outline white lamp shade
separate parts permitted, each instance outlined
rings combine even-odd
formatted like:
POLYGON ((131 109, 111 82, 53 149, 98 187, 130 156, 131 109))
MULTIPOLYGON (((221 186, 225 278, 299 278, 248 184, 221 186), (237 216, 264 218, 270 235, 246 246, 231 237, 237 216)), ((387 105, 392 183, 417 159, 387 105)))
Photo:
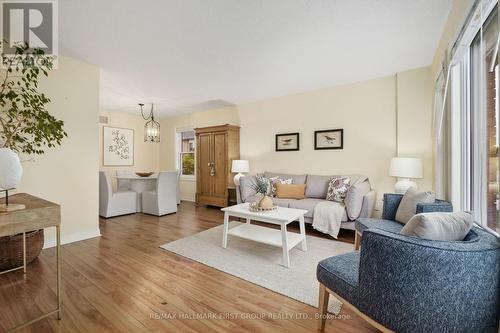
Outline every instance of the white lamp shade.
POLYGON ((22 166, 19 157, 15 152, 10 149, 6 148, 0 148, 0 188, 6 190, 14 188, 18 185, 21 179, 23 172, 22 166))
POLYGON ((232 163, 232 167, 231 172, 234 173, 244 173, 249 172, 249 161, 247 160, 233 160, 232 163))
POLYGON ((423 178, 423 168, 421 159, 417 158, 408 158, 396 157, 391 160, 389 175, 393 177, 404 178, 423 178))

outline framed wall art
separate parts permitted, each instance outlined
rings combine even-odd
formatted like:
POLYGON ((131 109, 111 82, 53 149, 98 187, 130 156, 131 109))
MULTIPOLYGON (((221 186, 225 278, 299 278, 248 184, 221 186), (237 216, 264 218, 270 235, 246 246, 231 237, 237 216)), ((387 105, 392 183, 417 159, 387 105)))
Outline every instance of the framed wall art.
POLYGON ((132 129, 103 126, 103 166, 134 166, 134 130, 132 129))
POLYGON ((317 150, 340 149, 343 149, 343 129, 333 129, 329 130, 314 131, 314 149, 317 150))
POLYGON ((275 150, 278 151, 298 151, 299 149, 299 133, 288 133, 284 134, 276 134, 275 145, 275 150))

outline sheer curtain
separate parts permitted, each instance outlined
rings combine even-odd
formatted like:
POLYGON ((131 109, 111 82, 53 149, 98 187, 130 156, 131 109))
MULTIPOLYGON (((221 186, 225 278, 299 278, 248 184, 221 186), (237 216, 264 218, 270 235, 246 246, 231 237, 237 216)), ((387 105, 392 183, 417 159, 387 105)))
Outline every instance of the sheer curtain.
POLYGON ((445 166, 449 164, 447 150, 447 127, 446 120, 450 103, 446 103, 447 95, 447 91, 449 84, 449 67, 446 60, 443 64, 442 69, 435 84, 434 115, 434 141, 435 163, 435 179, 436 193, 438 197, 449 201, 450 194, 449 191, 449 175, 445 166))

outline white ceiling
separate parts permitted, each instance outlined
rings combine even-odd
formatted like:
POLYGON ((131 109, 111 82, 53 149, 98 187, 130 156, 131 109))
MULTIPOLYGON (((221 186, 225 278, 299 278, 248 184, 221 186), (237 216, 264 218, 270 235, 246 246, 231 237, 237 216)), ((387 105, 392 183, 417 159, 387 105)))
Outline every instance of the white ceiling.
POLYGON ((438 43, 452 0, 146 0, 59 0, 60 53, 78 58, 101 67, 101 107, 113 111, 138 112, 137 103, 156 102, 160 117, 210 108, 253 101, 389 75, 399 71, 429 65, 438 43))

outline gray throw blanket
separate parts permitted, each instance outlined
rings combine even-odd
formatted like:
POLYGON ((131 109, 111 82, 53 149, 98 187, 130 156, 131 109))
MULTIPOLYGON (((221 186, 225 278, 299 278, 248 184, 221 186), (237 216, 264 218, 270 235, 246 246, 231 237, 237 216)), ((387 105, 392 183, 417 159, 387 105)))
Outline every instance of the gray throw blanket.
POLYGON ((336 239, 338 235, 340 228, 345 209, 344 205, 340 203, 332 201, 324 201, 317 203, 314 209, 313 220, 313 228, 319 231, 330 235, 336 239))

